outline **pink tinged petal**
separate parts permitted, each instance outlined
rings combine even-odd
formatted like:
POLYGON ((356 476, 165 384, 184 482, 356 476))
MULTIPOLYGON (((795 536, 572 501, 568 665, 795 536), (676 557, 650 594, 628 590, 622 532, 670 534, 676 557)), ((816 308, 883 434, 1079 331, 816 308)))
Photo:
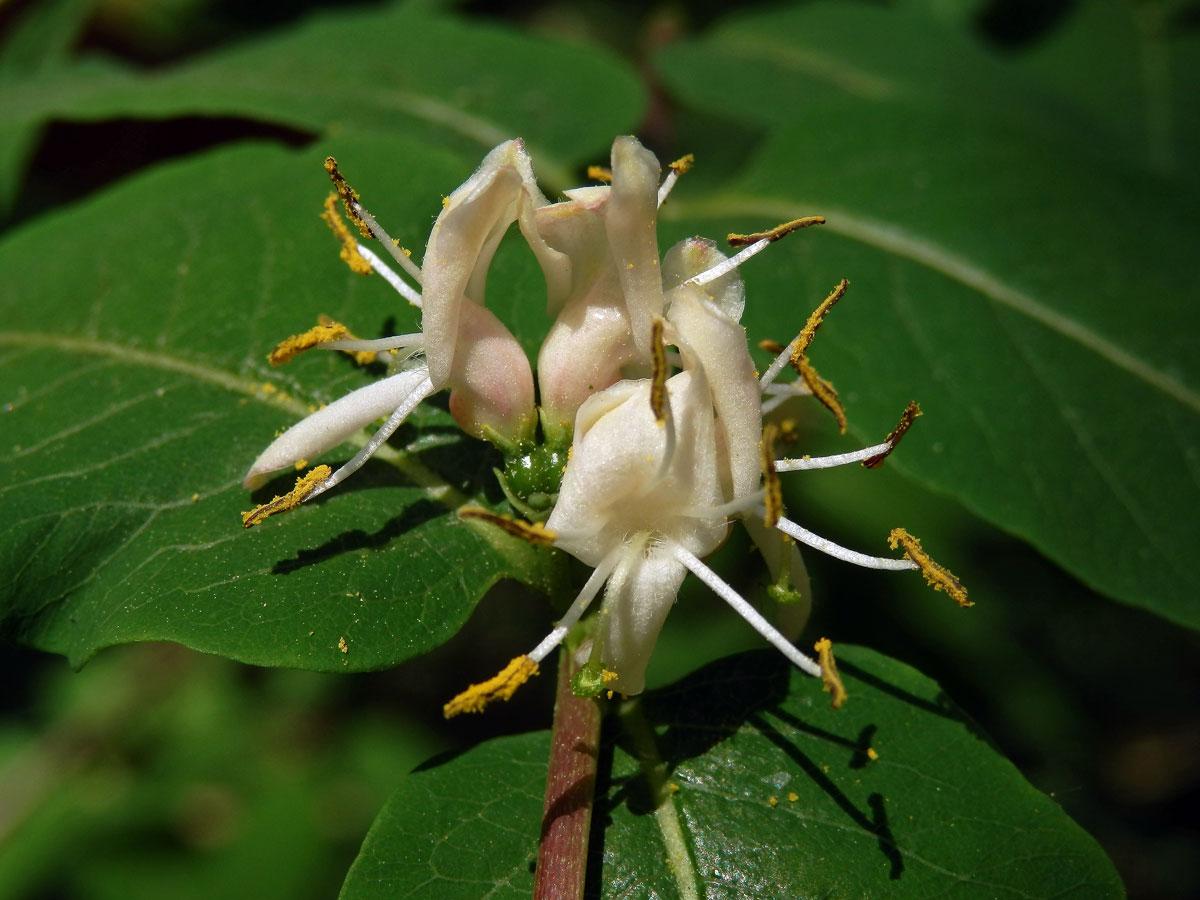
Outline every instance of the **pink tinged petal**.
POLYGON ((430 377, 436 390, 446 386, 450 377, 456 351, 459 347, 459 320, 464 303, 482 304, 487 270, 497 246, 508 228, 520 216, 522 204, 540 205, 546 202, 534 184, 527 154, 521 141, 510 141, 492 150, 476 172, 449 197, 431 232, 423 263, 423 331, 426 337, 430 377))
POLYGON ((403 404, 410 394, 424 382, 428 374, 424 364, 363 387, 318 410, 284 432, 256 459, 244 478, 243 487, 253 490, 264 484, 272 473, 294 466, 297 461, 313 459, 342 443, 355 433, 377 419, 388 415, 403 404))
POLYGON ((651 320, 662 315, 664 304, 656 231, 659 168, 657 159, 633 137, 618 137, 612 147, 612 166, 613 180, 605 217, 605 226, 630 318, 631 331, 640 353, 648 361, 650 354, 651 320))
POLYGON ((674 602, 687 570, 665 547, 647 544, 647 536, 643 535, 628 545, 609 580, 599 618, 596 640, 601 646, 601 661, 604 668, 617 674, 618 678, 607 685, 611 690, 630 695, 639 693, 645 688, 645 671, 662 625, 674 602))
POLYGON ((460 346, 448 381, 451 387, 450 410, 463 430, 475 437, 486 438, 483 428, 488 427, 510 440, 518 441, 531 436, 535 422, 533 374, 527 357, 518 341, 492 313, 484 307, 468 302, 461 310, 458 332, 460 346))
POLYGON ((669 320, 676 333, 687 365, 691 356, 700 363, 710 386, 723 450, 725 473, 734 500, 758 490, 761 478, 760 442, 762 433, 762 423, 759 388, 744 329, 703 295, 703 289, 687 284, 671 290, 669 320))

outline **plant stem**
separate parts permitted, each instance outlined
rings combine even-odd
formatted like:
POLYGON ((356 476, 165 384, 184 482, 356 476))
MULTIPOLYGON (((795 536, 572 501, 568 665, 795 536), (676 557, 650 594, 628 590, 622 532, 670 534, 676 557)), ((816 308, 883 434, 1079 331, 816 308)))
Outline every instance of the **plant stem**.
POLYGON ((600 710, 597 700, 579 698, 571 692, 570 681, 575 669, 571 654, 565 647, 559 650, 559 667, 552 739, 533 896, 535 900, 580 900, 583 895, 589 832, 596 775, 600 725, 600 710))

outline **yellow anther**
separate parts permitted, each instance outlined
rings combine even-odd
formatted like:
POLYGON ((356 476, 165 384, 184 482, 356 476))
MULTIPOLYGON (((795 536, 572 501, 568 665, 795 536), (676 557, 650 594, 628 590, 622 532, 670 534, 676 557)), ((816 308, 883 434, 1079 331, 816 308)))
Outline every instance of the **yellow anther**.
POLYGON ((727 235, 727 242, 733 247, 741 247, 750 245, 764 239, 772 242, 776 241, 797 230, 814 225, 825 224, 825 218, 821 216, 810 216, 796 219, 779 225, 771 229, 761 232, 749 234, 743 234, 731 233, 727 235))
POLYGON ((324 210, 321 216, 341 244, 340 258, 345 261, 352 271, 358 274, 365 275, 370 274, 372 270, 370 264, 359 252, 356 241, 337 210, 337 204, 338 198, 336 193, 330 193, 327 197, 324 204, 324 210))
POLYGON ((785 346, 776 341, 769 339, 763 339, 758 342, 758 347, 766 352, 777 355, 785 350, 785 346))
POLYGON ((840 433, 846 433, 847 419, 845 409, 832 383, 820 376, 805 356, 796 361, 793 357, 792 364, 814 397, 833 414, 838 424, 840 433))
POLYGON ((553 546, 557 538, 557 533, 546 528, 541 522, 530 522, 495 513, 484 508, 467 506, 458 509, 459 518, 481 520, 500 528, 511 535, 538 546, 553 546))
POLYGON ((664 321, 656 317, 652 322, 651 351, 652 373, 650 399, 651 408, 656 421, 661 425, 665 422, 667 414, 667 397, 666 384, 668 371, 665 348, 663 341, 664 321))
POLYGON ((809 347, 825 317, 835 304, 844 296, 849 284, 848 280, 843 278, 827 297, 810 316, 800 333, 793 347, 792 354, 793 365, 799 359, 805 357, 809 347))
POLYGON ((472 685, 443 706, 444 717, 448 719, 463 713, 475 713, 483 711, 486 706, 496 700, 509 700, 518 688, 530 678, 538 673, 538 665, 526 655, 520 655, 512 660, 500 673, 484 682, 472 685))
POLYGON ((693 165, 695 161, 694 155, 689 153, 670 163, 668 167, 678 175, 685 174, 693 165))
POLYGON ((334 185, 337 195, 343 203, 347 218, 357 226, 362 236, 366 238, 371 238, 372 234, 359 212, 360 202, 359 194, 350 187, 340 172, 336 159, 331 156, 326 158, 324 165, 334 185))
POLYGON ((831 694, 831 707, 836 710, 841 708, 848 696, 837 670, 836 663, 833 654, 831 641, 826 638, 820 638, 813 647, 817 651, 824 691, 831 694))
POLYGON ((293 510, 306 500, 313 491, 331 475, 332 471, 328 465, 320 465, 297 480, 292 491, 285 495, 275 497, 270 501, 250 511, 242 513, 243 526, 247 528, 260 524, 267 518, 272 515, 293 510))
POLYGON ((864 467, 873 469, 881 465, 887 457, 895 448, 917 417, 923 415, 916 401, 910 401, 906 407, 897 426, 885 438, 888 447, 885 451, 862 462, 864 467))
POLYGON ((291 336, 280 343, 267 357, 272 366, 282 365, 297 355, 320 344, 349 337, 349 330, 343 325, 329 319, 301 334, 291 336))
POLYGON ((764 474, 765 494, 765 516, 764 523, 767 528, 774 528, 783 513, 783 506, 780 480, 775 469, 774 441, 777 435, 777 427, 773 424, 768 424, 764 427, 761 443, 761 462, 764 474))
POLYGON ((902 528, 895 528, 889 533, 888 542, 892 548, 902 547, 906 556, 917 564, 928 584, 936 590, 944 591, 962 607, 975 605, 968 598, 967 591, 950 571, 934 561, 922 548, 919 540, 902 528))
POLYGON ((592 180, 599 181, 603 183, 611 183, 613 175, 610 169, 596 165, 589 165, 587 171, 587 177, 592 180))
MULTIPOLYGON (((358 365, 365 366, 375 362, 377 358, 377 351, 363 350, 343 350, 347 355, 351 356, 358 365)), ((327 315, 322 314, 318 316, 318 324, 323 326, 340 328, 344 330, 344 339, 357 340, 357 336, 344 326, 337 322, 327 315)))

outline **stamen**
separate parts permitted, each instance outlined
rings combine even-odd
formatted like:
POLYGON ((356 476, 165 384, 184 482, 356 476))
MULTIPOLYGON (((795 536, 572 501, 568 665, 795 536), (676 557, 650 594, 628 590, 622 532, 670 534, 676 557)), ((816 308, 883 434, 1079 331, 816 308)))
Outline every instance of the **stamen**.
POLYGON ((747 601, 696 556, 678 544, 669 544, 670 549, 675 558, 725 601, 763 637, 795 665, 811 675, 821 677, 822 671, 820 666, 796 648, 747 601))
POLYGON ((918 569, 918 563, 908 558, 898 559, 871 556, 845 548, 827 539, 813 533, 785 517, 781 517, 775 527, 796 540, 824 553, 847 562, 867 568, 896 571, 918 569))
POLYGON ((778 428, 773 424, 767 424, 764 429, 760 446, 765 485, 764 525, 768 528, 774 528, 782 515, 783 509, 781 486, 775 467, 774 444, 778 428))
POLYGON ((587 171, 587 177, 592 180, 599 181, 606 184, 611 184, 613 176, 610 168, 597 165, 589 165, 587 171))
POLYGON ((779 225, 766 231, 746 235, 733 233, 727 234, 727 242, 734 247, 742 247, 762 241, 774 242, 797 230, 814 225, 825 224, 826 220, 821 216, 810 216, 796 219, 779 225))
POLYGON ((779 374, 790 362, 793 350, 798 344, 801 336, 799 336, 782 349, 776 350, 780 345, 773 341, 762 341, 759 346, 769 352, 778 353, 775 358, 760 379, 760 390, 766 392, 779 374))
POLYGON ((301 334, 292 336, 281 342, 267 357, 272 366, 282 365, 301 353, 322 344, 348 337, 351 333, 345 326, 323 316, 323 322, 301 334))
POLYGON ((345 352, 352 357, 357 365, 365 366, 375 362, 378 349, 367 346, 358 346, 370 343, 359 339, 343 325, 337 322, 327 315, 322 314, 318 316, 319 326, 342 328, 345 333, 345 337, 331 341, 324 341, 316 345, 316 348, 323 349, 339 350, 345 352))
POLYGON ((620 558, 622 548, 618 548, 604 557, 592 573, 569 609, 550 632, 527 657, 539 664, 565 637, 569 631, 578 621, 608 579, 620 558))
POLYGON ((689 279, 683 283, 697 286, 701 286, 717 279, 732 271, 767 247, 772 242, 765 238, 752 244, 733 256, 689 279))
POLYGON ((883 443, 860 450, 825 456, 782 459, 775 462, 776 471, 782 473, 830 468, 846 465, 867 460, 888 450, 890 445, 883 443))
POLYGON ((463 713, 481 713, 487 705, 496 700, 509 700, 520 686, 530 678, 538 673, 538 664, 528 657, 523 655, 513 659, 501 672, 484 682, 472 685, 443 706, 444 717, 448 719, 463 713))
POLYGON ((326 491, 340 483, 360 468, 390 437, 419 403, 434 392, 430 379, 426 376, 402 402, 362 448, 353 457, 322 484, 318 486, 306 500, 326 491))
POLYGON ((412 305, 418 308, 422 308, 422 295, 405 282, 372 251, 359 242, 356 246, 357 251, 367 262, 375 272, 381 276, 412 305))
POLYGON ((823 690, 831 694, 831 709, 840 709, 848 697, 847 693, 838 673, 833 653, 831 640, 821 637, 814 646, 818 654, 821 670, 821 676, 823 683, 823 690))
POLYGON ((888 542, 892 548, 902 546, 907 557, 920 569, 928 584, 938 591, 944 591, 961 607, 968 607, 974 605, 973 601, 968 600, 967 591, 950 571, 934 561, 922 548, 919 540, 902 528, 895 528, 889 533, 888 542))
POLYGON ((784 346, 778 342, 771 339, 763 339, 758 342, 759 348, 769 353, 776 354, 782 353, 784 350, 784 346))
POLYGON ((324 211, 321 216, 341 244, 340 258, 347 263, 351 270, 357 274, 366 275, 370 273, 372 269, 367 260, 359 253, 356 242, 337 210, 338 194, 334 192, 328 195, 324 203, 324 211))
POLYGON ((323 343, 318 345, 318 349, 328 349, 354 352, 359 354, 370 353, 373 357, 376 353, 394 350, 415 350, 423 346, 424 338, 422 332, 375 339, 360 339, 353 337, 323 343))
POLYGON ((847 419, 845 410, 832 383, 819 375, 805 356, 797 359, 794 353, 790 362, 795 368, 811 394, 817 398, 834 416, 838 424, 840 433, 845 434, 847 426, 847 419))
POLYGON ((361 215, 360 195, 349 186, 339 169, 335 157, 328 156, 323 164, 333 183, 337 194, 342 202, 347 216, 359 229, 362 237, 371 237, 372 233, 361 215))
POLYGON ((812 395, 811 391, 803 381, 769 384, 764 394, 768 397, 761 403, 761 413, 764 417, 773 412, 793 397, 807 397, 812 395))
POLYGON ((242 514, 243 525, 246 529, 260 524, 272 515, 293 510, 310 497, 316 488, 329 477, 331 470, 328 465, 320 465, 297 480, 292 491, 285 495, 275 497, 270 501, 242 514))
POLYGON ((460 518, 481 520, 493 525, 513 536, 527 541, 537 546, 553 546, 558 537, 556 533, 548 529, 540 522, 531 522, 496 513, 480 507, 462 507, 457 511, 460 518))
POLYGON ((669 164, 669 171, 658 191, 657 203, 660 208, 669 195, 678 179, 690 169, 694 162, 693 154, 688 154, 669 164))
POLYGON ((862 465, 867 468, 872 469, 880 466, 904 436, 915 419, 923 414, 915 401, 910 401, 906 407, 898 424, 887 436, 884 443, 886 449, 878 454, 863 461, 862 465))
POLYGON ((805 356, 810 345, 825 317, 835 304, 844 296, 849 284, 848 280, 843 278, 827 297, 810 316, 797 338, 790 346, 792 362, 794 366, 805 356))

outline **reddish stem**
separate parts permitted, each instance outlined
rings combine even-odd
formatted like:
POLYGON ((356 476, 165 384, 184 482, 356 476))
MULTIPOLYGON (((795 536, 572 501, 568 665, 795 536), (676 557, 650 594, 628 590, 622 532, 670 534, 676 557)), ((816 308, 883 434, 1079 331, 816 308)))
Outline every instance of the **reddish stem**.
POLYGON ((584 891, 587 850, 596 774, 600 724, 600 711, 598 701, 576 697, 571 691, 570 679, 576 669, 569 653, 565 648, 559 651, 560 656, 553 730, 533 897, 537 900, 581 900, 584 891))

